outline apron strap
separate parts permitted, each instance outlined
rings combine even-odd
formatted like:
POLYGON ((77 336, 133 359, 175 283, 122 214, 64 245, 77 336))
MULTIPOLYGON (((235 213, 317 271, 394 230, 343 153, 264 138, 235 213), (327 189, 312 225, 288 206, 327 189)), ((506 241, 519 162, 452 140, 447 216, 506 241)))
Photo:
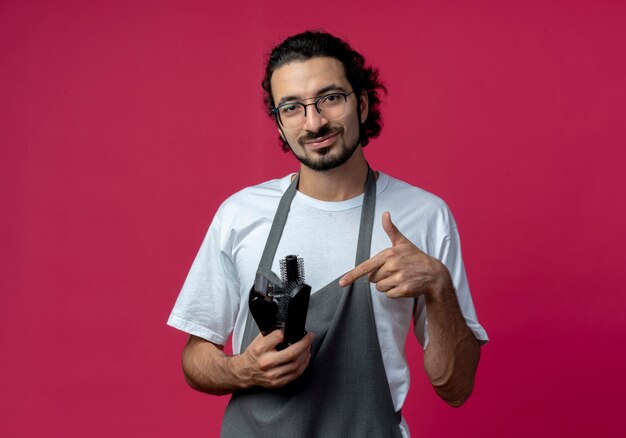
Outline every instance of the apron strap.
POLYGON ((258 271, 266 274, 270 272, 272 265, 287 219, 291 203, 296 194, 299 178, 299 173, 297 173, 289 186, 281 198, 271 226, 270 232, 263 251, 259 265, 258 271))
POLYGON ((370 258, 372 232, 375 213, 376 197, 376 178, 374 173, 368 165, 368 172, 362 209, 359 234, 355 262, 355 266, 357 266, 361 263, 370 258))

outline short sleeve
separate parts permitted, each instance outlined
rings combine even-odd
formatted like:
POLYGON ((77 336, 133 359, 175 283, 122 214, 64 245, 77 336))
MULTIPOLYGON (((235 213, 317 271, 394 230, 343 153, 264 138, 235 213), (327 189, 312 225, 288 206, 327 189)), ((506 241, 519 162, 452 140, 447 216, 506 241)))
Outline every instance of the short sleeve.
POLYGON ((233 329, 239 306, 239 291, 238 279, 232 263, 232 244, 227 233, 223 232, 221 224, 222 208, 219 209, 210 226, 186 279, 167 322, 170 326, 220 345, 224 345, 233 329))
MULTIPOLYGON (((460 308, 468 326, 482 345, 488 341, 487 333, 478 321, 471 295, 461 253, 460 237, 458 231, 457 226, 451 213, 446 206, 437 216, 432 228, 438 231, 434 232, 436 236, 429 254, 444 263, 451 275, 460 308)), ((428 342, 428 321, 424 298, 422 296, 416 301, 414 319, 416 338, 425 349, 428 342)))

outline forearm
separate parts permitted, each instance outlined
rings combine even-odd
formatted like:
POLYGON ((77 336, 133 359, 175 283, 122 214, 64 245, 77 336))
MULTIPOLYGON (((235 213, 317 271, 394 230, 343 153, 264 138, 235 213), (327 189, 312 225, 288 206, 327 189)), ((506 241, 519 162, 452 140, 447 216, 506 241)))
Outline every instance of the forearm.
POLYGON ((197 337, 191 336, 182 354, 182 365, 185 378, 188 384, 193 388, 199 391, 215 395, 221 395, 228 394, 245 387, 245 383, 238 377, 237 364, 238 356, 228 356, 222 351, 222 347, 197 337))
POLYGON ((425 368, 430 381, 439 396, 452 406, 461 406, 471 394, 474 384, 474 379, 480 356, 480 347, 476 339, 466 323, 461 311, 451 281, 447 280, 431 293, 425 296, 429 327, 429 342, 425 352, 424 361, 425 368))

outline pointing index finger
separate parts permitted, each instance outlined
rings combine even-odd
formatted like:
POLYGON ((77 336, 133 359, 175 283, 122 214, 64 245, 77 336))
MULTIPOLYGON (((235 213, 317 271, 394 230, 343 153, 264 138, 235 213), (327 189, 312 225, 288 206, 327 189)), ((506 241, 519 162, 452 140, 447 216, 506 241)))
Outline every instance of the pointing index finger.
POLYGON ((384 263, 376 256, 363 262, 351 270, 342 277, 339 281, 339 286, 343 287, 347 286, 351 284, 359 278, 365 275, 375 271, 381 267, 384 263))

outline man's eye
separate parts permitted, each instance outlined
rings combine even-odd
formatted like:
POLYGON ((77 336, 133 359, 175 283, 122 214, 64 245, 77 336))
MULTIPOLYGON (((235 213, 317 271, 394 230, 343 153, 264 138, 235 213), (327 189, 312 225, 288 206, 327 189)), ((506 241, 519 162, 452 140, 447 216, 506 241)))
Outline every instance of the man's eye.
POLYGON ((281 115, 289 116, 292 115, 296 114, 300 108, 299 105, 286 105, 280 107, 280 111, 281 115))
POLYGON ((321 99, 320 103, 323 105, 330 105, 335 104, 339 102, 342 95, 338 94, 332 94, 325 96, 321 99))

